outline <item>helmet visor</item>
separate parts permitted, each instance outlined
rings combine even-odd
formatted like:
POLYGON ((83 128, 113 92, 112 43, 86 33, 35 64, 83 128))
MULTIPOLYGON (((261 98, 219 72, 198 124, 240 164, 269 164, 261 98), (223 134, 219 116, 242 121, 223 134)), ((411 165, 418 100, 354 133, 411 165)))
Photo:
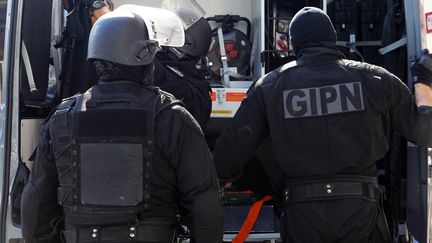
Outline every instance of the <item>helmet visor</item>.
POLYGON ((148 7, 144 6, 127 4, 121 6, 116 10, 123 11, 128 11, 137 15, 144 19, 148 31, 149 39, 156 41, 162 46, 180 47, 184 45, 185 37, 182 22, 178 16, 172 12, 164 9, 148 7))
POLYGON ((161 8, 166 9, 175 13, 179 16, 181 20, 185 30, 186 30, 193 25, 201 18, 205 16, 205 12, 198 3, 194 0, 163 0, 162 3, 161 8))

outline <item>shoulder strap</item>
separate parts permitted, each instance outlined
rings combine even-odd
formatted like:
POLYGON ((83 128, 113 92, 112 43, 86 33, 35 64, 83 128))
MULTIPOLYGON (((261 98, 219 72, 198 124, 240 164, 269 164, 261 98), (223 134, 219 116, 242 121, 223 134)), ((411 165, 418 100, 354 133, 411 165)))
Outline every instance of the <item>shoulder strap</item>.
POLYGON ((184 107, 184 103, 176 98, 171 94, 166 92, 159 89, 158 91, 161 97, 161 102, 159 106, 158 108, 157 106, 155 117, 162 111, 170 107, 177 105, 184 107))
POLYGON ((298 61, 292 61, 290 62, 289 62, 280 67, 280 72, 282 72, 288 69, 293 68, 299 65, 298 61))
POLYGON ((77 101, 77 99, 81 96, 80 94, 65 99, 60 103, 55 111, 53 116, 56 117, 54 124, 55 127, 64 127, 68 125, 68 113, 73 106, 74 106, 77 101))

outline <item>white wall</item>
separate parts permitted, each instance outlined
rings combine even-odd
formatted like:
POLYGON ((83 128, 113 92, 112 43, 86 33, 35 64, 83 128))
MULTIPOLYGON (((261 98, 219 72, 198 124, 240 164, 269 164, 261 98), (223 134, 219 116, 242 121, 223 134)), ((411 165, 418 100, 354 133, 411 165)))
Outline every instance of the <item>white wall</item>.
MULTIPOLYGON (((206 12, 206 17, 210 17, 219 14, 219 15, 230 14, 234 14, 249 18, 250 20, 252 13, 252 6, 251 8, 252 3, 259 3, 259 1, 247 0, 196 0, 206 12)), ((116 7, 120 6, 124 4, 132 4, 143 5, 153 7, 160 7, 162 0, 113 0, 116 7)))

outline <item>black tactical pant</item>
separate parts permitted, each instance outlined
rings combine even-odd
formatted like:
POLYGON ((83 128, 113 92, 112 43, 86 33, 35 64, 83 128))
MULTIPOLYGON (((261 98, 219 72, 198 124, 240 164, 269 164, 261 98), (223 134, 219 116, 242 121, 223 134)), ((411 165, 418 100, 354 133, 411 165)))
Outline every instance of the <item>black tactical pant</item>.
POLYGON ((388 230, 384 216, 378 202, 357 198, 359 199, 342 199, 302 202, 285 205, 285 210, 281 217, 282 223, 282 237, 286 243, 305 243, 313 242, 328 243, 345 242, 354 243, 359 242, 375 243, 390 242, 388 230))

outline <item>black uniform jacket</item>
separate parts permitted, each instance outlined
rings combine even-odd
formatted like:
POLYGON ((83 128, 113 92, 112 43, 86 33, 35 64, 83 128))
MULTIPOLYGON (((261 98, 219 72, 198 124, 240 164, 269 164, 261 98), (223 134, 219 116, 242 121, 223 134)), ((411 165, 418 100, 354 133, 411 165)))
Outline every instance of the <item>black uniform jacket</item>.
POLYGON ((199 69, 195 68, 199 58, 193 58, 177 60, 172 58, 169 50, 163 50, 157 53, 156 58, 154 62, 155 66, 155 78, 154 85, 159 87, 163 90, 172 94, 184 104, 186 108, 200 125, 204 129, 210 117, 212 103, 210 95, 211 91, 209 80, 204 79, 210 71, 205 68, 199 69))
MULTIPOLYGON (((163 218, 175 221, 177 212, 185 212, 185 221, 189 222, 192 236, 197 242, 220 242, 222 238, 222 210, 220 204, 219 189, 216 174, 211 155, 200 127, 190 114, 181 105, 175 105, 158 112, 155 123, 155 147, 157 151, 154 156, 154 170, 152 190, 152 197, 149 210, 144 215, 151 218, 163 218), (163 192, 174 191, 176 196, 173 201, 163 197, 163 192)), ((50 129, 53 124, 52 118, 45 123, 39 142, 36 158, 32 167, 30 178, 22 197, 22 208, 23 236, 30 242, 46 242, 42 240, 51 237, 53 219, 62 215, 62 210, 57 201, 57 189, 59 185, 55 156, 52 151, 50 129)), ((102 92, 107 89, 111 92, 135 94, 140 92, 134 92, 144 87, 129 81, 117 81, 95 85, 92 92, 102 92)), ((159 91, 162 103, 167 99, 172 99, 172 96, 159 91)))
POLYGON ((272 165, 282 178, 306 178, 316 176, 353 175, 376 176, 375 162, 382 158, 388 149, 388 138, 391 130, 395 130, 417 145, 432 145, 432 113, 429 106, 417 108, 414 99, 406 85, 395 76, 384 69, 373 65, 347 60, 336 50, 320 47, 303 49, 298 60, 289 63, 271 72, 260 79, 250 88, 230 127, 226 129, 217 141, 214 153, 214 159, 219 178, 232 179, 240 175, 245 164, 249 161, 264 138, 269 136, 276 165, 272 165))

